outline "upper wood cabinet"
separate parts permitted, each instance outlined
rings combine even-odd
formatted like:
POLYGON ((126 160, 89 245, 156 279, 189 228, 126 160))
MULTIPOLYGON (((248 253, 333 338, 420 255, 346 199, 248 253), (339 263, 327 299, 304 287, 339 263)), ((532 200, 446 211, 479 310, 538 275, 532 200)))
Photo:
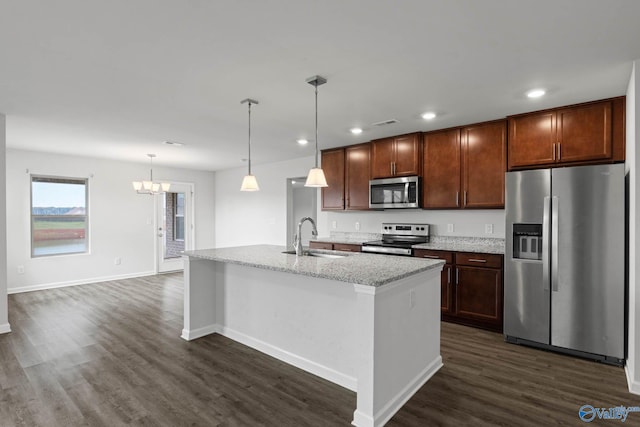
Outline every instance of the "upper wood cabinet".
POLYGON ((456 128, 448 130, 432 132, 423 134, 423 208, 439 209, 460 207, 461 173, 461 162, 460 129, 456 128))
POLYGON ((329 187, 322 188, 322 210, 369 210, 369 179, 370 157, 370 143, 366 143, 335 149, 323 150, 321 154, 322 166, 329 187))
POLYGON ((420 175, 421 158, 420 154, 421 144, 421 133, 415 133, 371 141, 371 179, 394 177, 420 175))
POLYGON ((509 169, 518 169, 555 166, 570 164, 585 164, 624 161, 624 142, 625 97, 610 99, 509 117, 509 169))
POLYGON ((432 209, 473 208, 504 208, 504 174, 506 170, 506 122, 502 120, 441 131, 430 132, 423 135, 423 208, 432 209))
POLYGON ((505 120, 488 122, 461 128, 462 182, 462 207, 467 208, 504 208, 505 178, 507 155, 507 124, 505 120))
POLYGON ((345 196, 346 194, 345 207, 346 210, 365 210, 369 209, 369 191, 370 169, 370 143, 349 146, 345 148, 345 196))
POLYGON ((324 150, 321 153, 321 166, 324 172, 328 187, 322 188, 322 210, 344 210, 345 154, 344 148, 324 150))

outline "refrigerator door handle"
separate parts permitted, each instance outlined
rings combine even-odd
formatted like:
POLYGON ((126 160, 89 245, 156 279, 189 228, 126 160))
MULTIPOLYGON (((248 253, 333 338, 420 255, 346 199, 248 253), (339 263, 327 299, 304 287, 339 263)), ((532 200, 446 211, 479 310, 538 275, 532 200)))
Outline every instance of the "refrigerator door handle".
POLYGON ((558 246, 559 226, 558 222, 559 200, 557 196, 552 197, 551 210, 551 275, 552 291, 557 292, 558 290, 558 264, 559 250, 558 246))
POLYGON ((550 268, 549 245, 550 221, 550 205, 551 201, 549 196, 545 197, 544 198, 543 217, 542 232, 542 265, 543 269, 542 274, 543 288, 544 292, 549 290, 550 276, 550 268))

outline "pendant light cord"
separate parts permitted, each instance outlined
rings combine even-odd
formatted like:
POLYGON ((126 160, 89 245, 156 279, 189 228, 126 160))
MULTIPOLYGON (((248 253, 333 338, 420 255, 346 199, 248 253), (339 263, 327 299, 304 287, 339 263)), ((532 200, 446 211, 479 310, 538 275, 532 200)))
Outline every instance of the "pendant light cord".
POLYGON ((248 102, 248 174, 251 175, 251 102, 248 102))
POLYGON ((316 84, 315 87, 315 167, 318 168, 318 88, 316 84))

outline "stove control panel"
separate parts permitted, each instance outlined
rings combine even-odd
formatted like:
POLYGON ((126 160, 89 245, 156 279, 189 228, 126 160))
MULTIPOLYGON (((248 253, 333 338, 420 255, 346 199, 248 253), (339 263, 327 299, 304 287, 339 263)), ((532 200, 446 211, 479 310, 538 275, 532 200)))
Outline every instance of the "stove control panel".
POLYGON ((429 236, 429 224, 405 223, 382 223, 382 234, 385 235, 413 236, 429 236))

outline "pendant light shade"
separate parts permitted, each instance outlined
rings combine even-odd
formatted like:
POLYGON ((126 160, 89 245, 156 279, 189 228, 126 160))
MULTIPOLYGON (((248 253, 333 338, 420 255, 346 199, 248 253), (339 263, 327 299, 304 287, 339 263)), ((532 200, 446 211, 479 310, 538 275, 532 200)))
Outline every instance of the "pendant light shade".
POLYGON ((258 105, 258 101, 247 98, 241 101, 241 104, 248 103, 248 173, 243 179, 241 186, 240 191, 259 191, 259 187, 255 176, 251 172, 251 105, 254 104, 258 105))
POLYGON ((307 79, 306 82, 314 86, 315 88, 315 161, 315 167, 310 170, 305 185, 307 187, 328 187, 328 185, 323 170, 318 165, 318 92, 318 86, 319 86, 327 82, 327 79, 317 75, 307 79))
POLYGON ((305 183, 305 187, 328 187, 328 186, 323 170, 317 167, 310 170, 305 183))
POLYGON ((256 179, 254 175, 245 175, 243 179, 241 187, 241 191, 259 191, 259 187, 256 179))

